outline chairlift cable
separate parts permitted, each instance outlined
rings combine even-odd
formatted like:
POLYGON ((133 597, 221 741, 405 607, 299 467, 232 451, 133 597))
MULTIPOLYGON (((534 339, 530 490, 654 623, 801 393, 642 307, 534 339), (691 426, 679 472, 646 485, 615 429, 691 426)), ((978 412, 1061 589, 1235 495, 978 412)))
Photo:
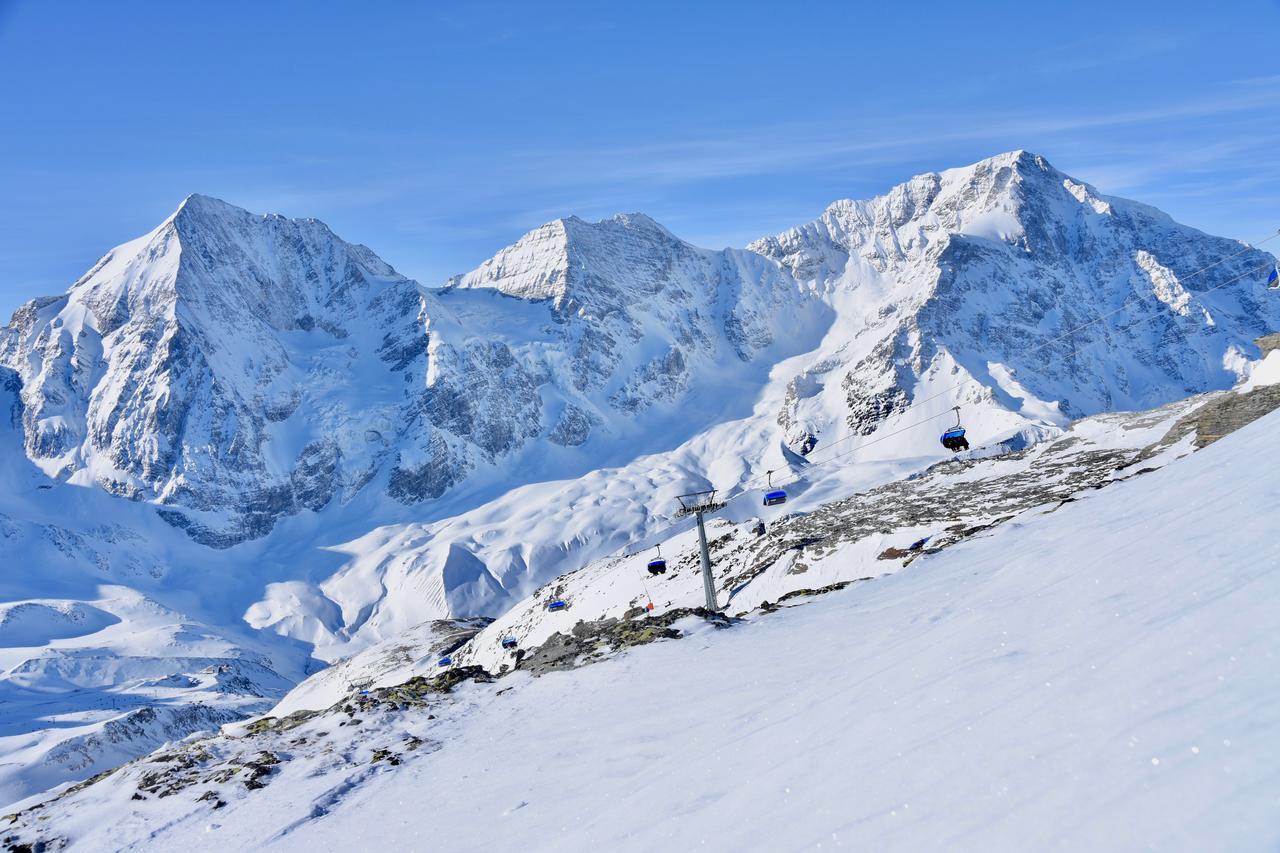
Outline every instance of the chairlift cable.
MULTIPOLYGON (((850 449, 815 460, 810 460, 803 472, 797 474, 788 484, 805 480, 814 468, 924 425, 937 419, 935 415, 881 434, 850 449)), ((1061 341, 1124 310, 1132 298, 1130 293, 1119 307, 1027 351, 1024 355, 1030 355, 1061 341)), ((1180 282, 1193 278, 1226 261, 1246 253, 1280 236, 1280 228, 1275 233, 1199 269, 1179 278, 1180 282)), ((723 499, 725 503, 750 491, 762 478, 771 483, 772 468, 763 475, 759 475, 727 491, 723 499)), ((1201 295, 1213 292, 1248 277, 1276 266, 1273 260, 1197 293, 1201 295)), ((967 381, 958 383, 919 401, 915 401, 897 414, 901 415, 966 385, 967 381)), ((1117 330, 1126 331, 1165 315, 1151 314, 1117 330)), ((645 536, 663 535, 685 523, 682 519, 645 536)), ((860 436, 852 434, 828 444, 824 451, 860 436)), ((640 552, 621 554, 624 560, 640 552)), ((648 598, 647 587, 641 574, 640 579, 648 598)))
MULTIPOLYGON (((1123 311, 1134 297, 1131 293, 1119 307, 1052 339, 1027 350, 1023 355, 1030 355, 1064 340, 1083 330, 1123 311)), ((1223 262, 1253 249, 1280 236, 1280 229, 1274 234, 1231 255, 1226 256, 1180 279, 1184 281, 1202 273, 1223 262)), ((941 390, 928 397, 913 402, 898 413, 903 414, 965 386, 971 380, 966 380, 941 390)), ((1198 293, 1197 295, 1207 294, 1273 266, 1272 261, 1257 268, 1252 268, 1239 275, 1198 293)), ((765 476, 759 475, 726 494, 726 500, 748 491, 765 476)), ((1117 329, 1122 332, 1165 315, 1154 314, 1117 329)), ((849 454, 843 453, 817 460, 810 460, 806 469, 849 454)), ((827 444, 826 450, 858 437, 856 432, 827 444)), ((859 444, 859 447, 868 446, 882 439, 877 439, 859 444)), ((787 483, 803 479, 805 475, 801 474, 787 483)))

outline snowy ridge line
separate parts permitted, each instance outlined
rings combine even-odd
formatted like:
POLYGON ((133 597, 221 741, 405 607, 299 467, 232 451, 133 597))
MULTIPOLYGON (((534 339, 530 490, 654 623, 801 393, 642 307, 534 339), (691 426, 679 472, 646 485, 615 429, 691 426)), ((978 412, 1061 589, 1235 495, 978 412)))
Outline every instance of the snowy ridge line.
MULTIPOLYGON (((941 546, 1001 517, 1003 504, 1057 487, 1019 474, 1073 429, 1099 450, 1079 457, 1090 470, 1139 440, 1118 425, 1193 395, 1225 391, 1254 376, 1258 338, 1280 330, 1280 301, 1259 282, 1205 290, 1276 258, 1268 251, 1182 225, 1153 207, 1103 193, 1021 150, 963 167, 919 175, 867 200, 837 200, 816 219, 738 249, 708 250, 686 242, 642 214, 548 222, 441 288, 419 284, 323 227, 194 195, 156 232, 112 249, 69 294, 30 301, 0 333, 0 474, 0 550, 30 571, 1 574, 0 804, 82 777, 151 749, 150 731, 109 741, 122 698, 254 711, 288 691, 294 705, 350 690, 343 675, 395 668, 436 674, 438 627, 467 616, 503 619, 473 647, 487 667, 511 661, 497 641, 505 624, 524 648, 583 617, 617 618, 651 599, 657 612, 703 602, 692 530, 674 517, 676 494, 715 487, 733 499, 707 523, 727 612, 895 569, 912 542, 941 546), (957 402, 975 450, 954 456, 935 439, 957 402), (203 672, 208 657, 261 660, 270 673, 203 672), (787 506, 760 509, 769 470, 788 491, 787 506), (634 585, 606 554, 640 551, 634 585), (98 763, 86 768, 59 760, 84 744, 98 763), (659 541, 669 572, 653 575, 645 566, 659 541), (318 666, 369 653, 354 664, 308 679, 318 666), (973 490, 984 493, 991 512, 970 513, 973 490), (551 594, 567 599, 564 612, 538 609, 551 594), (844 517, 818 509, 843 498, 844 517), (1007 457, 971 472, 981 457, 1007 457)), ((1215 436, 1230 418, 1208 413, 1190 426, 1215 436)))
MULTIPOLYGON (((938 416, 929 417, 876 436, 849 449, 821 459, 809 460, 805 470, 776 485, 785 486, 804 481, 813 469, 929 423, 938 416)), ((1029 356, 1123 311, 1133 297, 1129 295, 1120 306, 1086 323, 1080 325, 1027 351, 1029 356)), ((722 500, 727 503, 756 488, 775 471, 771 470, 729 490, 722 500)), ((1180 279, 1189 279, 1280 236, 1280 228, 1275 233, 1235 253, 1228 255, 1180 279)), ((1275 265, 1268 262, 1200 292, 1210 293, 1262 272, 1275 265)), ((947 387, 928 397, 913 402, 899 413, 904 414, 963 387, 968 380, 947 387)), ((1122 327, 1117 331, 1126 331, 1156 319, 1161 315, 1151 314, 1122 327)), ((681 520, 644 537, 649 539, 670 533, 682 525, 681 520)), ((859 436, 855 433, 829 443, 827 450, 859 436)), ((648 547, 633 552, 615 553, 609 557, 633 557, 644 552, 648 547)))
MULTIPOLYGON (((1027 355, 1034 354, 1124 310, 1132 297, 1127 297, 1121 306, 1093 320, 1028 350, 1027 355)), ((812 460, 805 470, 818 466, 916 427, 936 418, 936 416, 864 442, 852 449, 823 459, 812 460)), ((965 386, 966 382, 960 382, 912 404, 901 410, 901 415, 965 386)), ((1242 279, 1250 277, 1274 265, 1267 263, 1205 290, 1200 293, 1213 292, 1242 279)), ((726 495, 724 500, 730 500, 752 490, 753 486, 766 478, 771 471, 764 476, 758 476, 737 487, 726 495)), ((1153 320, 1162 315, 1152 314, 1120 328, 1119 331, 1126 331, 1153 320)), ((1253 248, 1252 246, 1240 252, 1228 256, 1194 273, 1198 274, 1253 248)), ((836 445, 855 438, 855 433, 828 444, 828 450, 836 445)), ((779 485, 795 483, 805 479, 803 472, 779 485)), ((1280 237, 1280 229, 1274 234, 1258 244, 1280 237)))

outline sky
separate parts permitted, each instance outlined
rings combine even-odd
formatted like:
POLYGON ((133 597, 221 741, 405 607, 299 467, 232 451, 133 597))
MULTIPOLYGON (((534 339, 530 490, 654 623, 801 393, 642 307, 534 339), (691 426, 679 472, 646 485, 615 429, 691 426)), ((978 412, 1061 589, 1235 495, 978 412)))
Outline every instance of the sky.
POLYGON ((645 212, 696 245, 737 246, 815 218, 832 200, 874 196, 918 173, 964 165, 1004 151, 1027 148, 1106 193, 1140 199, 1208 232, 1254 241, 1280 228, 1280 0, 1218 4, 1170 2, 957 3, 595 2, 305 3, 56 2, 0 0, 0 315, 34 296, 62 292, 111 247, 153 229, 192 191, 215 196, 251 210, 322 219, 346 240, 367 244, 397 269, 431 286, 470 269, 533 227, 570 213, 593 220, 620 212, 645 212))

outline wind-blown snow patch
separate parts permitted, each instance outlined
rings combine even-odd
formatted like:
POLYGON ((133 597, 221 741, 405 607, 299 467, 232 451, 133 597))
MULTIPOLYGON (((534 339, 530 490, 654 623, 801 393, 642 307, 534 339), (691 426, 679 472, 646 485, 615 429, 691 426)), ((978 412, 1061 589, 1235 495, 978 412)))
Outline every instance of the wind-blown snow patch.
POLYGON ((1180 316, 1189 316, 1190 312, 1191 295, 1182 285, 1175 274, 1157 261, 1155 257, 1145 250, 1139 250, 1136 255, 1136 263, 1149 277, 1155 297, 1180 316))
POLYGON ((0 605, 0 646, 10 647, 39 646, 54 640, 81 636, 93 633, 120 621, 116 616, 93 606, 78 602, 29 601, 0 605))

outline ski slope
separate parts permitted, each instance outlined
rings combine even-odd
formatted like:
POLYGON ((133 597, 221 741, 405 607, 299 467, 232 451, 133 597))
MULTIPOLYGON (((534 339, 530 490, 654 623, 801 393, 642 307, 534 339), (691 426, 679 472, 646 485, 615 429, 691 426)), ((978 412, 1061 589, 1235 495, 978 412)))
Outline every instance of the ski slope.
POLYGON ((491 684, 466 685, 431 711, 394 712, 341 727, 327 715, 283 734, 210 745, 288 755, 261 791, 220 789, 227 805, 212 810, 199 785, 169 797, 131 800, 131 769, 24 817, 27 823, 53 827, 76 848, 325 850, 400 847, 422 850, 882 849, 1274 850, 1280 842, 1280 639, 1280 545, 1272 512, 1280 495, 1273 453, 1280 414, 1273 413, 1194 455, 915 561, 905 570, 718 630, 692 618, 679 623, 685 638, 641 647, 598 665, 533 678, 521 673, 491 684), (394 767, 368 756, 371 749, 414 735, 430 744, 394 767))
MULTIPOLYGON (((1026 151, 1010 152, 958 169, 920 175, 872 199, 836 202, 816 220, 742 249, 701 250, 638 213, 587 223, 570 216, 536 228, 471 272, 425 288, 317 221, 256 214, 195 194, 153 232, 113 249, 64 294, 30 301, 0 332, 0 554, 16 569, 0 575, 0 804, 96 774, 173 738, 270 707, 321 666, 370 652, 291 696, 310 707, 368 677, 388 679, 435 659, 418 652, 471 616, 498 619, 459 661, 495 670, 510 659, 497 632, 509 630, 531 645, 585 617, 618 616, 652 594, 658 614, 702 602, 689 533, 674 518, 679 493, 714 488, 734 499, 710 522, 716 537, 735 527, 734 559, 718 560, 730 613, 748 613, 787 594, 887 572, 882 551, 1004 517, 975 500, 960 513, 913 511, 934 501, 926 489, 826 520, 848 548, 819 566, 774 535, 783 519, 820 508, 925 472, 950 455, 935 440, 959 404, 974 448, 1043 442, 1090 419, 1233 387, 1252 368, 1256 336, 1280 329, 1280 304, 1262 283, 1275 258, 1257 248, 1203 234, 1143 205, 1100 194, 1026 151), (582 569, 599 582, 574 588, 571 609, 547 619, 539 594, 582 569), (641 552, 659 544, 684 564, 645 588, 641 552), (762 513, 758 490, 769 481, 790 491, 789 503, 762 513), (758 543, 746 532, 760 515, 771 533, 758 543)), ((1009 496, 987 488, 997 464, 928 483, 964 491, 972 474, 993 508, 1022 498, 1028 480, 1009 475, 1009 496)), ((1032 489, 1052 497, 1051 471, 1032 489)))

